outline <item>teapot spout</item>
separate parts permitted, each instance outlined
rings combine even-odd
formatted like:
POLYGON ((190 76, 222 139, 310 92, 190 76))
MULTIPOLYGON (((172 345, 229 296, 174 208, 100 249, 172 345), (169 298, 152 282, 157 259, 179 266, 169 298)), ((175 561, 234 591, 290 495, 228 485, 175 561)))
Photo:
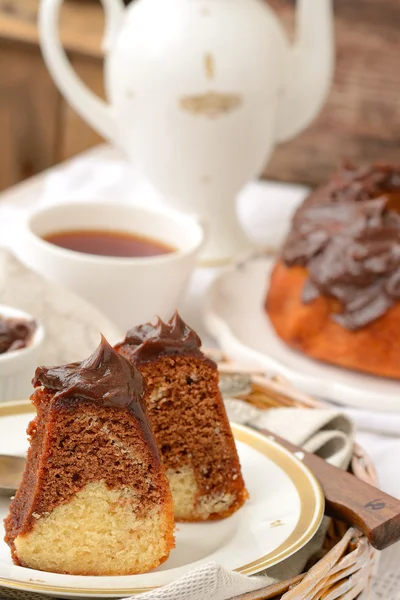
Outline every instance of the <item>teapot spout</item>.
POLYGON ((294 137, 309 125, 319 112, 326 98, 332 81, 334 64, 334 44, 332 0, 298 0, 296 19, 296 41, 290 52, 278 112, 278 120, 277 141, 282 142, 294 137))

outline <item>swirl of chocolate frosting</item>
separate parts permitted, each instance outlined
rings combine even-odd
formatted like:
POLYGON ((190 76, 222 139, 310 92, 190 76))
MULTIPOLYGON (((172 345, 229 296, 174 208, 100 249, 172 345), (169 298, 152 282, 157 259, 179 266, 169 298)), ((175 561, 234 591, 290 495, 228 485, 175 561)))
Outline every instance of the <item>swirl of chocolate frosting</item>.
POLYGON ((158 357, 168 355, 175 355, 185 353, 200 357, 204 356, 200 349, 201 345, 201 341, 198 335, 184 322, 176 311, 168 323, 164 322, 158 317, 155 324, 149 323, 143 324, 133 328, 127 332, 124 342, 118 345, 117 348, 126 344, 134 348, 133 353, 136 362, 147 362, 158 357))
POLYGON ((303 290, 303 302, 308 303, 320 296, 329 296, 339 300, 342 312, 332 314, 331 318, 348 329, 356 330, 382 316, 400 297, 400 166, 376 165, 360 169, 349 166, 335 176, 331 182, 312 193, 294 215, 291 231, 283 248, 282 257, 286 265, 307 267, 309 278, 303 290))
POLYGON ((56 367, 37 367, 33 381, 34 387, 43 386, 55 392, 57 398, 69 399, 78 398, 99 403, 106 406, 113 406, 123 408, 131 408, 135 413, 138 405, 141 405, 143 392, 143 380, 139 371, 122 356, 113 349, 102 335, 100 344, 90 357, 81 362, 76 362, 56 367))

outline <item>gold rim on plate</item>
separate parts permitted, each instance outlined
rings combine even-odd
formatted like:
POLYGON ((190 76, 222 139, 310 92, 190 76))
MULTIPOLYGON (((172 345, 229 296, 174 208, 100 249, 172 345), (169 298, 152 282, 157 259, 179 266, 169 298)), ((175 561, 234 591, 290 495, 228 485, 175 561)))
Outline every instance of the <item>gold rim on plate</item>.
MULTIPOLYGON (((247 575, 255 574, 287 558, 303 547, 314 536, 318 529, 324 513, 324 497, 321 487, 313 474, 301 461, 275 441, 245 426, 232 423, 232 429, 235 439, 258 451, 280 467, 291 480, 297 490, 301 505, 298 521, 292 533, 281 545, 269 553, 252 562, 235 569, 236 572, 247 575)), ((0 577, 0 586, 36 592, 90 596, 113 596, 118 597, 143 593, 155 588, 150 586, 143 588, 119 588, 115 590, 108 588, 86 588, 57 586, 36 582, 22 582, 0 577)), ((32 404, 26 400, 11 402, 0 405, 0 418, 20 414, 35 413, 32 404)))

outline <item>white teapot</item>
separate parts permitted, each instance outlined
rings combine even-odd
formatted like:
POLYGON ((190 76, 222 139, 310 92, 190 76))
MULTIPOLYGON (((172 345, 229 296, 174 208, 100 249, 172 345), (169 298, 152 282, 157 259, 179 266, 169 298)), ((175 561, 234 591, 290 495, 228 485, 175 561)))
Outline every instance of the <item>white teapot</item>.
POLYGON ((243 186, 262 171, 276 143, 288 140, 309 125, 322 106, 332 79, 334 46, 333 41, 332 0, 298 0, 296 40, 292 48, 277 18, 264 0, 137 0, 126 9, 121 0, 101 0, 106 13, 105 48, 105 82, 108 104, 94 95, 80 80, 70 66, 60 45, 57 27, 61 0, 42 0, 39 18, 41 46, 49 70, 64 96, 84 119, 109 141, 124 149, 130 160, 139 167, 173 207, 196 214, 206 223, 208 241, 203 257, 214 260, 227 259, 250 245, 236 218, 235 197, 243 186))

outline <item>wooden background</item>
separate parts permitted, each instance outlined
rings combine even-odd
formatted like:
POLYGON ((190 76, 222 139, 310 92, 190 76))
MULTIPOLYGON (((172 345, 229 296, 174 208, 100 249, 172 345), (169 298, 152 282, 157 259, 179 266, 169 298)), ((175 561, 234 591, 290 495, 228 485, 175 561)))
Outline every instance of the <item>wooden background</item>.
MULTIPOLYGON (((337 51, 334 84, 326 104, 319 116, 305 132, 293 140, 278 147, 264 172, 264 176, 287 181, 298 181, 313 185, 323 180, 346 158, 351 159, 358 163, 373 161, 400 161, 400 0, 334 0, 337 51)), ((288 31, 292 32, 295 0, 268 0, 269 4, 278 12, 288 31)))
MULTIPOLYGON (((337 60, 334 84, 324 109, 308 130, 292 141, 278 147, 263 175, 277 180, 299 182, 314 185, 324 180, 345 157, 359 163, 378 160, 400 162, 400 0, 335 0, 335 22, 337 49, 337 60)), ((46 70, 38 46, 36 20, 38 0, 0 0, 0 190, 10 186, 101 141, 98 135, 85 124, 59 95, 46 70)), ((99 3, 92 0, 68 0, 62 10, 61 36, 73 65, 93 90, 103 95, 101 43, 103 16, 99 3)), ((270 5, 277 11, 289 34, 293 35, 294 0, 268 0, 270 5)))
MULTIPOLYGON (((23 179, 72 156, 103 140, 83 121, 60 95, 45 67, 38 44, 38 37, 36 25, 39 0, 0 0, 0 190, 12 185, 23 179)), ((61 12, 61 37, 73 66, 91 88, 104 97, 101 53, 100 48, 103 26, 103 13, 98 2, 84 0, 67 0, 61 12)))

